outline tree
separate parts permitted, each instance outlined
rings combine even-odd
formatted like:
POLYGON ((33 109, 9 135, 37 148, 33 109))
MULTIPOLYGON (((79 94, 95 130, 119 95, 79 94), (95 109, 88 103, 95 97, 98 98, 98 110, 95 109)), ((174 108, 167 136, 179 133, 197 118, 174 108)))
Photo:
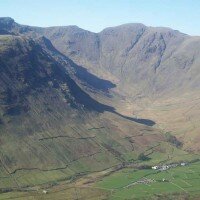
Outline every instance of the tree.
POLYGON ((145 153, 140 153, 138 156, 138 160, 145 161, 150 159, 145 155, 143 154, 145 153))
POLYGON ((183 144, 178 140, 175 136, 171 135, 172 134, 168 132, 165 134, 167 141, 168 142, 170 143, 178 148, 178 147, 182 147, 183 144))

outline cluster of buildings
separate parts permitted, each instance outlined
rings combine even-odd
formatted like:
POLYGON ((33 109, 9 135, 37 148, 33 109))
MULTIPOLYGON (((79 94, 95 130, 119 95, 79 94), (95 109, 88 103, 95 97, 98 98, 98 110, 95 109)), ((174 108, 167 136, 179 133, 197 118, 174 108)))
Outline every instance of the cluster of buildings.
POLYGON ((168 164, 164 165, 152 166, 152 169, 162 171, 168 170, 168 169, 177 167, 178 166, 185 166, 188 164, 186 162, 182 162, 180 163, 176 163, 170 164, 166 165, 168 164))

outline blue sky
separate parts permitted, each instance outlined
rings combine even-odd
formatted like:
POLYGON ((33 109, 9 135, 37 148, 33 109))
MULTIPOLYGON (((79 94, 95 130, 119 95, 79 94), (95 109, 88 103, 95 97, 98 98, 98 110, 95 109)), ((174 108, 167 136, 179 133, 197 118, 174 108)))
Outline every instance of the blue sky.
POLYGON ((15 19, 17 23, 39 26, 72 25, 77 25, 80 27, 91 31, 98 32, 107 27, 119 25, 125 23, 131 23, 133 22, 142 23, 149 26, 163 26, 175 29, 191 35, 200 35, 200 0, 0 0, 0 17, 9 16, 15 19))

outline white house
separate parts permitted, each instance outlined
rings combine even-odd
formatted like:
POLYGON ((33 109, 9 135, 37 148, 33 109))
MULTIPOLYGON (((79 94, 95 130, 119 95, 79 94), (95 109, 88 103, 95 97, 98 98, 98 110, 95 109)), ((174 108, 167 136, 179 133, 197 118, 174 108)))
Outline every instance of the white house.
POLYGON ((153 166, 152 169, 157 170, 158 168, 158 166, 153 166))
POLYGON ((42 194, 47 194, 47 191, 45 190, 41 191, 44 193, 42 194))
POLYGON ((161 170, 164 170, 162 171, 169 169, 169 166, 165 165, 164 164, 161 168, 161 170))
POLYGON ((187 163, 183 162, 182 161, 181 166, 186 166, 186 164, 187 163))

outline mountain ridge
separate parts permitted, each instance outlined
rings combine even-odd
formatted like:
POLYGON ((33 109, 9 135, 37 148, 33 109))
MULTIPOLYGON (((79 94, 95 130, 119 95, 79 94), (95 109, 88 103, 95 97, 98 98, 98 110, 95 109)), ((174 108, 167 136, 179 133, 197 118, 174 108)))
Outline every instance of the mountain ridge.
MULTIPOLYGON (((141 24, 127 24, 115 27, 105 29, 99 33, 93 33, 74 26, 56 27, 44 28, 27 26, 18 24, 9 19, 12 26, 7 29, 0 29, 0 30, 14 34, 25 35, 32 38, 38 38, 43 36, 50 40, 55 49, 65 56, 72 60, 79 68, 77 73, 87 82, 91 76, 86 75, 88 72, 102 79, 110 81, 115 87, 110 88, 109 92, 114 100, 103 97, 106 95, 94 95, 90 93, 93 97, 111 106, 116 108, 118 113, 132 117, 133 114, 139 118, 147 118, 146 115, 159 126, 170 127, 167 131, 171 131, 187 144, 190 133, 197 139, 198 127, 191 124, 200 120, 196 115, 191 98, 198 98, 198 92, 200 87, 199 76, 200 38, 187 35, 175 30, 167 28, 154 28, 145 26, 141 24), (170 113, 174 113, 172 97, 176 103, 178 98, 180 101, 187 96, 187 101, 191 102, 189 113, 183 105, 178 110, 177 118, 172 123, 170 113), (168 115, 160 108, 160 104, 167 108, 170 108, 168 115), (163 102, 171 102, 170 106, 163 102), (193 121, 187 120, 192 117, 193 121), (181 129, 182 125, 187 128, 181 129), (184 121, 180 123, 180 118, 184 121)), ((189 142, 189 147, 194 144, 189 142)), ((197 144, 193 149, 198 149, 197 144)))
POLYGON ((196 111, 192 108, 196 107, 192 102, 193 97, 197 100, 200 86, 199 78, 200 37, 196 37, 187 35, 178 31, 167 28, 155 28, 149 27, 139 24, 127 24, 119 26, 107 28, 99 33, 94 33, 75 27, 61 27, 41 28, 31 27, 23 28, 23 34, 32 37, 46 36, 57 50, 72 60, 78 65, 86 69, 91 73, 103 79, 109 80, 117 86, 110 90, 114 97, 118 95, 127 100, 121 104, 121 100, 104 100, 104 97, 100 97, 101 100, 105 101, 122 113, 131 116, 134 114, 140 118, 146 118, 146 116, 156 122, 158 126, 165 127, 166 131, 171 131, 181 139, 186 144, 186 148, 199 149, 197 144, 193 145, 198 139, 198 126, 195 124, 200 121, 196 111), (176 118, 172 121, 169 113, 175 113, 173 103, 186 97, 188 102, 189 113, 182 103, 177 110, 176 118), (168 110, 167 114, 160 108, 160 104, 168 110), (192 135, 195 138, 193 142, 189 142, 188 138, 192 135), (169 106, 167 102, 171 102, 169 106))
POLYGON ((51 28, 73 28, 85 31, 92 33, 96 33, 97 34, 102 32, 106 30, 106 29, 110 29, 123 27, 130 26, 139 26, 149 28, 164 30, 169 30, 181 33, 182 34, 192 37, 200 37, 200 36, 196 35, 197 36, 193 36, 175 29, 169 27, 159 26, 146 26, 145 24, 141 23, 134 22, 126 23, 118 25, 106 27, 104 28, 100 31, 96 32, 85 29, 80 27, 76 25, 65 25, 47 26, 43 27, 35 25, 36 26, 27 25, 18 23, 11 17, 0 17, 1 26, 3 24, 2 21, 5 23, 5 22, 9 24, 14 24, 22 26, 32 28, 30 27, 37 28, 42 28, 46 29, 51 28))

